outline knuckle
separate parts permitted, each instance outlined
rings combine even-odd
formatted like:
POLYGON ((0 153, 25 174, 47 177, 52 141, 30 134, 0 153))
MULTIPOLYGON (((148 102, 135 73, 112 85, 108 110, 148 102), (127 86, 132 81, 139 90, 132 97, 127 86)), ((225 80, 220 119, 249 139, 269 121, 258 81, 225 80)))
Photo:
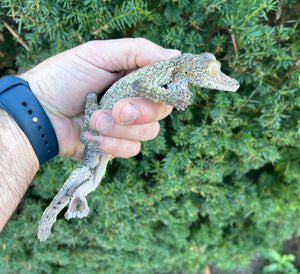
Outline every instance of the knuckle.
POLYGON ((138 141, 148 141, 153 139, 157 137, 158 134, 160 129, 160 125, 159 122, 152 122, 152 123, 141 126, 138 133, 136 134, 135 134, 134 138, 138 141))
POLYGON ((99 43, 97 40, 91 40, 93 41, 89 41, 83 44, 82 46, 87 48, 91 50, 92 50, 96 49, 99 43))
POLYGON ((108 137, 104 138, 103 147, 104 145, 103 149, 106 150, 104 151, 111 154, 115 156, 119 156, 120 150, 121 150, 122 140, 115 138, 108 137))
POLYGON ((153 123, 149 138, 149 140, 151 140, 157 137, 158 134, 160 129, 160 125, 159 122, 154 122, 156 123, 153 123))
POLYGON ((164 119, 166 117, 172 112, 173 108, 173 107, 162 103, 158 103, 158 109, 157 113, 159 113, 159 115, 158 119, 164 119))
POLYGON ((125 158, 136 156, 140 151, 141 147, 141 143, 139 142, 135 142, 134 145, 133 145, 129 148, 131 148, 131 153, 125 158))
POLYGON ((145 38, 141 37, 136 37, 138 38, 132 38, 134 39, 134 43, 139 47, 141 47, 145 46, 145 45, 150 43, 150 41, 145 38))
POLYGON ((128 140, 124 141, 116 152, 116 155, 121 158, 128 158, 136 156, 140 151, 141 147, 141 143, 138 141, 126 141, 128 140))
POLYGON ((160 128, 160 123, 158 122, 155 123, 155 128, 156 132, 155 133, 155 137, 159 134, 160 128))
POLYGON ((133 157, 139 153, 141 147, 141 143, 137 141, 132 141, 115 138, 106 137, 104 140, 101 144, 101 149, 106 153, 108 153, 116 157, 125 158, 133 157))

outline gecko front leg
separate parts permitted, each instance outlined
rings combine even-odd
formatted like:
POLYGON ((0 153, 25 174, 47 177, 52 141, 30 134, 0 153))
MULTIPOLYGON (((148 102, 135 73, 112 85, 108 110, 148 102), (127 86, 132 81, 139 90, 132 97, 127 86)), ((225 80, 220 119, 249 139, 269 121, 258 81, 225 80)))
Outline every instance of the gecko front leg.
POLYGON ((190 103, 190 99, 192 95, 188 88, 188 81, 185 79, 181 79, 179 80, 175 80, 170 82, 163 86, 158 86, 152 83, 146 83, 141 80, 137 80, 133 82, 132 87, 139 95, 151 100, 155 102, 159 102, 167 104, 177 108, 179 110, 184 110, 190 103))

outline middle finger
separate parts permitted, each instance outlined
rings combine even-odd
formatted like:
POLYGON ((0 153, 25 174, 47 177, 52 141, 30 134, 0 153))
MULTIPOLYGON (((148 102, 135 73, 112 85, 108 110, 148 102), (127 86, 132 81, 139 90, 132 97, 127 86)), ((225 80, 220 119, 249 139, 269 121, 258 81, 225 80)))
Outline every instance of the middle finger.
POLYGON ((90 121, 90 127, 98 131, 101 135, 108 136, 125 139, 139 141, 147 141, 152 139, 156 137, 159 131, 160 126, 158 122, 154 122, 143 124, 139 124, 129 125, 116 123, 113 119, 111 111, 103 110, 97 110, 92 114, 90 121))

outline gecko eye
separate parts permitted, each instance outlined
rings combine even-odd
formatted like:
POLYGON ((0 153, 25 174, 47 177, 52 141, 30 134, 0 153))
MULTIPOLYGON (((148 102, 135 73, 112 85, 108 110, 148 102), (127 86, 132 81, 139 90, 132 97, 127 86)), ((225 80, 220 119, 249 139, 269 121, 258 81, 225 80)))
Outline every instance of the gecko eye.
POLYGON ((213 60, 215 61, 211 61, 208 65, 207 72, 210 77, 214 77, 220 72, 221 64, 220 62, 213 60))

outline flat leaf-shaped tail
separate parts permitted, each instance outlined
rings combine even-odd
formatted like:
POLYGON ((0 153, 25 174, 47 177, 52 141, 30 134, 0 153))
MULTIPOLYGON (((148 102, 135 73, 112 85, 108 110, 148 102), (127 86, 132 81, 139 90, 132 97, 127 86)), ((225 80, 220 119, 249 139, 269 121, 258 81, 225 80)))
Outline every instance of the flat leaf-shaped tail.
POLYGON ((75 169, 71 174, 61 189, 44 212, 40 221, 39 226, 38 233, 37 235, 40 241, 46 241, 51 233, 51 229, 54 223, 56 222, 57 216, 65 206, 67 206, 71 199, 72 194, 75 192, 78 187, 82 184, 89 178, 91 174, 90 169, 86 166, 82 166, 82 167, 75 169))

